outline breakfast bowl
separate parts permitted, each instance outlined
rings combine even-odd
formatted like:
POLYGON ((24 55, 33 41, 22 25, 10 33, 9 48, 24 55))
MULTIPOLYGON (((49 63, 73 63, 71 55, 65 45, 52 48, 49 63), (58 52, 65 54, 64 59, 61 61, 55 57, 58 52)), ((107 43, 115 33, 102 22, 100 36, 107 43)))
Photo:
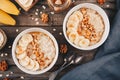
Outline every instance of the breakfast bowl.
POLYGON ((109 34, 110 26, 108 17, 104 10, 98 6, 94 4, 88 3, 84 3, 80 4, 72 8, 67 14, 64 19, 63 26, 63 32, 65 37, 69 44, 76 48, 80 50, 91 50, 97 48, 103 44, 107 38, 109 34))
POLYGON ((19 69, 26 73, 31 74, 41 74, 46 72, 52 68, 55 64, 57 60, 58 56, 58 45, 56 40, 53 35, 46 30, 39 28, 30 28, 28 29, 27 29, 23 31, 19 34, 18 35, 15 39, 12 46, 12 56, 15 63, 19 69))

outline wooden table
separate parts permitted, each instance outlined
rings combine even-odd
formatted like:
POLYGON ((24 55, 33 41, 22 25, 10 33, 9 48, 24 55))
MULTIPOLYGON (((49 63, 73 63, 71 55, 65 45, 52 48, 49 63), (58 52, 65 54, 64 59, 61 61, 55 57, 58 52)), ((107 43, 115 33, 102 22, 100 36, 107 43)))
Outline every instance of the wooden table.
MULTIPOLYGON (((14 80, 21 80, 24 76, 24 80, 48 80, 48 75, 49 77, 50 73, 58 69, 63 63, 63 54, 59 53, 59 57, 58 60, 53 68, 49 71, 43 74, 37 75, 30 75, 23 72, 19 69, 17 67, 13 61, 11 53, 11 47, 14 40, 17 35, 22 31, 28 28, 35 27, 39 27, 47 30, 53 34, 57 40, 57 41, 60 47, 61 44, 66 44, 68 47, 68 53, 72 51, 73 51, 79 54, 80 55, 84 55, 85 57, 82 63, 82 64, 88 62, 93 59, 94 56, 97 49, 89 51, 83 51, 76 49, 68 44, 68 42, 66 41, 62 32, 62 24, 65 16, 68 11, 65 11, 61 13, 55 14, 50 14, 52 13, 53 13, 49 8, 47 4, 46 0, 41 0, 28 12, 23 11, 25 10, 21 10, 21 14, 18 16, 13 16, 16 20, 17 22, 16 26, 7 26, 1 25, 1 27, 5 32, 7 34, 8 40, 6 45, 0 52, 0 54, 4 54, 4 56, 7 52, 8 56, 0 57, 0 61, 2 60, 6 60, 8 62, 9 66, 8 70, 4 72, 1 72, 0 70, 0 76, 2 73, 3 77, 0 77, 0 80, 4 79, 3 78, 8 76, 8 77, 13 79, 14 80), (40 13, 43 12, 44 12, 49 14, 49 22, 46 24, 42 23, 41 19, 40 18, 40 13), (35 12, 38 10, 39 14, 37 16, 35 12), (45 6, 46 8, 47 9, 43 9, 42 6, 45 6), (56 30, 56 31, 53 30, 57 29, 56 30), (13 72, 13 74, 10 73, 13 72), (34 20, 37 19, 39 20, 34 20)), ((103 8, 105 10, 109 17, 110 21, 112 20, 116 11, 115 7, 115 0, 106 0, 105 4, 101 5, 100 5, 95 1, 97 0, 76 0, 74 4, 75 5, 82 3, 91 3, 96 4, 103 8)), ((66 69, 61 72, 57 77, 57 80, 63 75, 70 70, 71 70, 77 66, 78 65, 71 65, 66 69)), ((11 0, 19 7, 17 8, 21 9, 14 0, 11 0)))

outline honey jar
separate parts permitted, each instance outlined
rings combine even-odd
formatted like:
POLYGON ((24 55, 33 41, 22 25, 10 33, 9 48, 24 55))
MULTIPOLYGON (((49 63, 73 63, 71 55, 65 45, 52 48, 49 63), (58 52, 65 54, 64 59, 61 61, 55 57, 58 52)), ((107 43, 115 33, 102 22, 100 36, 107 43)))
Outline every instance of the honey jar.
POLYGON ((65 10, 70 7, 71 3, 72 5, 72 0, 47 0, 49 6, 53 11, 57 12, 61 12, 65 10))

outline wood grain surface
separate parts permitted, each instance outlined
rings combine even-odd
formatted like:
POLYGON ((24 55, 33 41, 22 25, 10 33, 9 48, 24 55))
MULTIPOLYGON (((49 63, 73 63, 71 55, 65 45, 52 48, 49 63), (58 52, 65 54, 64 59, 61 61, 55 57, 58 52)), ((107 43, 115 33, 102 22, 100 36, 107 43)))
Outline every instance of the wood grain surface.
MULTIPOLYGON (((8 70, 4 72, 1 72, 0 70, 0 76, 1 74, 3 75, 0 79, 1 80, 6 77, 8 77, 12 79, 13 80, 22 80, 21 76, 22 77, 24 77, 24 80, 48 80, 48 75, 49 77, 50 73, 58 69, 63 63, 63 59, 65 55, 60 53, 59 52, 59 57, 55 65, 52 69, 47 72, 43 74, 37 75, 30 75, 23 72, 19 69, 17 67, 13 61, 12 57, 11 48, 13 42, 16 36, 22 31, 29 28, 38 27, 42 28, 46 30, 47 30, 54 35, 60 47, 61 44, 66 44, 68 47, 68 53, 72 51, 78 54, 78 55, 82 55, 85 56, 84 61, 83 59, 82 64, 84 64, 90 61, 94 58, 95 54, 95 53, 97 50, 97 49, 89 51, 83 51, 76 49, 68 44, 68 43, 64 37, 62 29, 62 25, 64 18, 67 13, 73 6, 83 3, 91 3, 96 4, 103 8, 109 17, 109 18, 111 22, 114 17, 116 12, 116 7, 115 0, 106 0, 106 1, 103 5, 99 5, 96 1, 97 0, 75 0, 75 1, 71 7, 68 10, 64 11, 65 12, 50 14, 54 12, 48 7, 47 2, 46 0, 39 0, 39 2, 31 9, 27 12, 26 12, 23 10, 21 10, 21 14, 18 16, 12 16, 16 19, 17 23, 15 26, 10 26, 0 25, 0 28, 4 30, 7 36, 7 42, 5 46, 1 51, 0 49, 0 55, 3 54, 5 55, 7 52, 8 56, 0 57, 0 61, 2 60, 6 60, 8 62, 9 66, 8 70), (41 12, 45 12, 45 13, 49 14, 49 22, 45 24, 41 22, 40 15, 41 12), (35 15, 36 9, 38 9, 38 15, 35 15), (47 9, 43 9, 42 6, 45 6, 46 8, 47 9), (37 21, 35 20, 36 18, 38 19, 37 21), (56 29, 56 31, 53 30, 56 29), (13 72, 13 74, 10 73, 13 72), (8 75, 9 73, 9 77, 8 75)), ((79 65, 71 65, 66 69, 61 72, 57 77, 57 80, 59 80, 60 77, 64 75, 69 71, 78 66, 79 65)), ((13 0, 12 0, 17 6, 20 10, 21 9, 19 5, 13 0)))

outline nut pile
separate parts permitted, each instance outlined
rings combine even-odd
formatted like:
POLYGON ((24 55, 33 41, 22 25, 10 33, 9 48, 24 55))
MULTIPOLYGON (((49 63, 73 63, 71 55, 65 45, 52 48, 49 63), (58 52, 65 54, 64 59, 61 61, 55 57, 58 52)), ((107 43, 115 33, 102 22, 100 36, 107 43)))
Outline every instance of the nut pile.
POLYGON ((86 14, 86 9, 84 8, 82 8, 80 9, 83 14, 83 18, 84 17, 82 21, 80 23, 78 27, 78 31, 77 31, 79 35, 81 35, 90 40, 91 41, 96 40, 96 36, 97 38, 96 33, 94 26, 93 25, 89 23, 89 18, 90 20, 89 15, 86 14))

